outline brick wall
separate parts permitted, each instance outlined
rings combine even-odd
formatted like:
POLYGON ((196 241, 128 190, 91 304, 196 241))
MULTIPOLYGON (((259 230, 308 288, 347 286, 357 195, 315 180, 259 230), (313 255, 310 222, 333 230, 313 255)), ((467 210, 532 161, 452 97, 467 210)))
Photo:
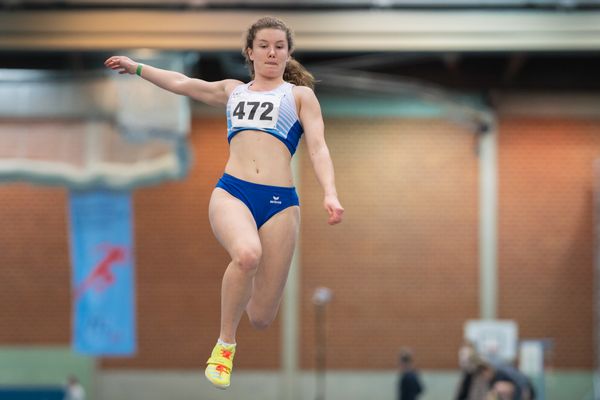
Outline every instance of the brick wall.
POLYGON ((327 140, 335 161, 338 191, 346 211, 343 226, 328 227, 322 206, 322 194, 307 162, 303 166, 302 295, 302 344, 308 351, 302 351, 302 365, 310 368, 314 363, 314 310, 309 300, 315 287, 323 285, 334 289, 334 299, 328 310, 328 365, 333 368, 395 368, 399 347, 406 345, 414 348, 420 365, 430 368, 454 368, 456 364, 456 348, 462 336, 463 320, 477 316, 477 162, 474 136, 450 124, 441 122, 393 119, 345 120, 328 121, 327 140))
POLYGON ((5 345, 16 344, 20 345, 62 343, 68 342, 70 335, 70 315, 68 311, 70 306, 68 257, 66 199, 65 193, 62 189, 36 187, 25 184, 0 185, 0 318, 2 329, 0 329, 0 343, 5 345))
POLYGON ((600 157, 600 121, 574 121, 554 119, 506 119, 501 122, 499 165, 500 172, 499 223, 499 317, 515 319, 519 324, 521 338, 554 338, 554 350, 549 361, 556 366, 566 368, 592 368, 593 364, 593 265, 594 250, 593 227, 593 162, 600 157))
MULTIPOLYGON (((478 317, 477 214, 477 160, 474 136, 451 124, 437 121, 391 119, 363 120, 327 120, 327 138, 336 165, 338 190, 347 214, 342 226, 327 227, 321 193, 306 154, 300 154, 302 219, 301 322, 301 366, 314 367, 314 311, 310 301, 314 288, 323 285, 334 289, 334 299, 328 310, 328 366, 335 368, 394 368, 397 349, 404 344, 415 348, 420 368, 454 368, 464 320, 478 317)), ((557 367, 591 368, 592 362, 592 272, 593 260, 591 162, 600 152, 600 123, 546 120, 501 120, 499 146, 500 190, 499 317, 516 319, 523 337, 554 337, 556 349, 552 364, 557 367)), ((223 118, 195 119, 191 141, 196 162, 187 180, 138 190, 134 194, 139 355, 131 359, 103 360, 102 368, 202 368, 218 333, 220 278, 229 259, 212 236, 206 215, 209 195, 224 166, 227 153, 223 118)), ((3 285, 0 293, 1 345, 68 344, 70 337, 69 270, 65 189, 13 184, 0 186, 0 271, 3 285)), ((280 319, 266 332, 254 332, 244 318, 237 337, 240 347, 236 368, 278 368, 279 364, 280 319)))

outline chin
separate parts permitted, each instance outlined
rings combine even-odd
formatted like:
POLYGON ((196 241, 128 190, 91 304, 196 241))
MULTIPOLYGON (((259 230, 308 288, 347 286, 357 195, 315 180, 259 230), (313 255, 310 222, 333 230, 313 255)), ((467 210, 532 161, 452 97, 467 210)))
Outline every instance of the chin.
POLYGON ((277 78, 283 76, 283 72, 285 71, 279 70, 263 70, 265 71, 261 71, 261 75, 267 78, 277 78))

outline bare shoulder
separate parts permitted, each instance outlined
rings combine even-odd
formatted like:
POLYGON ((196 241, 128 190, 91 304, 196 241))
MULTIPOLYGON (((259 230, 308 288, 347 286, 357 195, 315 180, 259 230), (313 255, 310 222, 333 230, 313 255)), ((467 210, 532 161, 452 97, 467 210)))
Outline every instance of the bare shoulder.
POLYGON ((306 86, 294 86, 292 90, 295 97, 301 99, 308 99, 312 98, 316 99, 316 97, 314 91, 310 88, 306 86))
POLYGON ((299 114, 303 109, 310 110, 319 110, 319 103, 313 89, 306 86, 293 86, 293 92, 299 114))

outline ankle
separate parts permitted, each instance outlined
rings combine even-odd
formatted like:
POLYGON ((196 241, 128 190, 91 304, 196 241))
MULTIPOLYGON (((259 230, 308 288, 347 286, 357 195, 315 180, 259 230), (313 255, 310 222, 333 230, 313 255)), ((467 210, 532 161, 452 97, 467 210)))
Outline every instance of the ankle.
POLYGON ((217 342, 218 344, 229 347, 232 346, 236 346, 236 344, 235 340, 231 341, 227 340, 222 340, 224 339, 219 338, 217 342))

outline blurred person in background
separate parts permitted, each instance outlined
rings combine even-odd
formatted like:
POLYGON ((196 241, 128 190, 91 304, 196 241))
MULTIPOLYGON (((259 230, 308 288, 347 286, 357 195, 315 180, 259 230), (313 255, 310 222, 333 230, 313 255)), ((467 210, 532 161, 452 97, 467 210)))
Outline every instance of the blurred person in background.
POLYGON ((459 366, 461 370, 461 376, 455 400, 467 400, 474 376, 478 366, 478 355, 474 344, 469 340, 465 340, 458 353, 459 366))
POLYGON ((495 371, 491 364, 480 358, 478 358, 477 365, 472 379, 467 398, 469 400, 486 400, 491 388, 493 379, 495 375, 495 371))
POLYGON ((67 379, 65 390, 64 400, 85 400, 85 391, 83 387, 80 383, 78 379, 75 375, 69 375, 67 379))
POLYGON ((399 370, 399 375, 397 393, 397 400, 416 400, 424 392, 424 387, 421 381, 418 371, 414 368, 413 361, 413 353, 409 348, 404 348, 400 351, 398 360, 399 370))
POLYGON ((533 400, 535 397, 535 391, 533 390, 533 386, 530 379, 518 369, 508 362, 498 363, 494 365, 495 373, 492 382, 492 388, 494 388, 497 382, 507 382, 512 383, 513 388, 511 400, 533 400))
POLYGON ((486 400, 516 400, 516 386, 513 382, 509 380, 505 380, 501 379, 493 383, 492 387, 489 392, 485 399, 486 400))

